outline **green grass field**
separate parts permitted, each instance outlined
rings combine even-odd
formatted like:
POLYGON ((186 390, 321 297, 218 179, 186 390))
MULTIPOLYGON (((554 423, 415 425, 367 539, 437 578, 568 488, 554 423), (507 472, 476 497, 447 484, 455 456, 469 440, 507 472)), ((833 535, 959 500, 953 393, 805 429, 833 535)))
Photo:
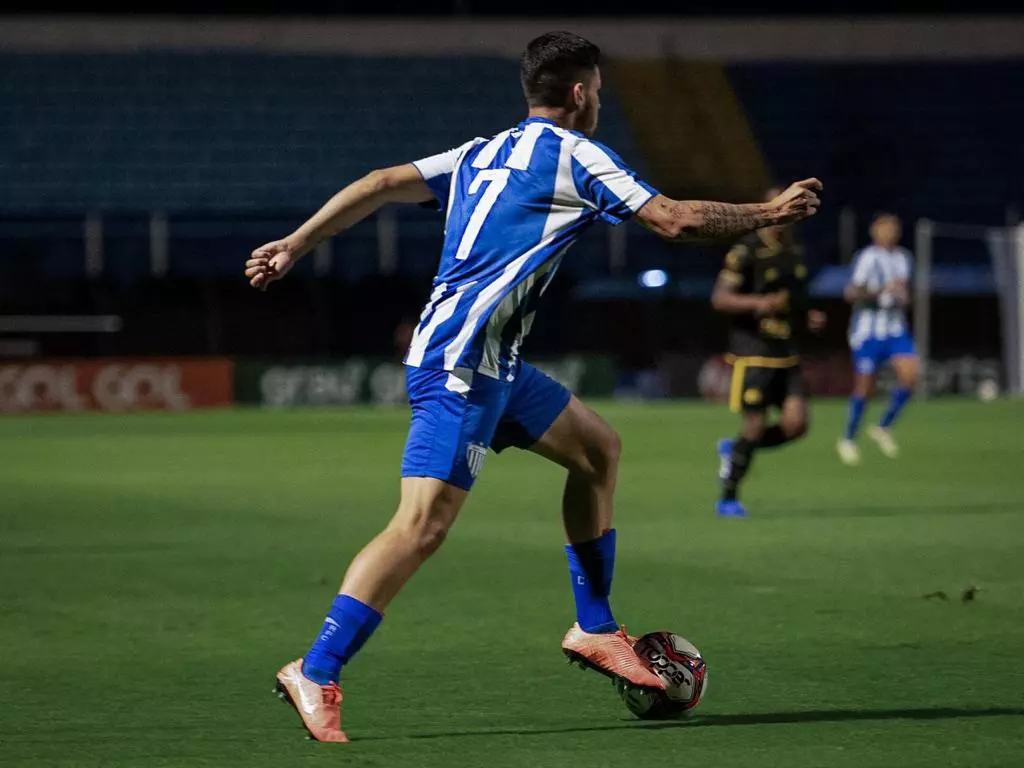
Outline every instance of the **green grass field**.
POLYGON ((719 520, 711 513, 715 489, 714 439, 735 425, 726 410, 698 404, 599 406, 625 441, 617 514, 620 548, 614 602, 618 619, 637 632, 669 628, 690 637, 709 659, 709 695, 690 719, 674 724, 631 720, 606 679, 567 666, 557 646, 573 615, 559 527, 560 471, 527 454, 492 456, 450 540, 396 601, 377 636, 346 672, 344 720, 352 745, 308 743, 294 713, 270 694, 275 670, 307 648, 351 555, 386 522, 397 499, 397 471, 406 417, 403 411, 354 410, 3 418, 0 428, 0 764, 34 766, 583 766, 668 765, 821 767, 1018 766, 1024 763, 1024 403, 945 402, 911 407, 899 431, 905 457, 888 462, 865 444, 865 463, 855 471, 839 466, 832 448, 844 414, 839 403, 818 403, 812 435, 798 447, 759 456, 747 486, 749 520, 719 520), (963 603, 961 591, 980 586, 976 601, 963 603), (949 601, 922 597, 942 589, 949 601))

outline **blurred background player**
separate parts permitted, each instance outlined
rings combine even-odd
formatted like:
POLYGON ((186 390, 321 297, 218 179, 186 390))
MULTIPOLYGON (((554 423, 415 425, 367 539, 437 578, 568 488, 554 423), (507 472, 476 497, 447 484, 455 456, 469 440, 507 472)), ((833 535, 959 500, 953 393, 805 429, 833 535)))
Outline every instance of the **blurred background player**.
POLYGON ((539 301, 568 247, 589 227, 601 220, 617 224, 635 216, 659 237, 678 242, 738 237, 762 227, 799 220, 817 212, 820 183, 814 178, 795 184, 770 202, 745 205, 670 200, 638 180, 612 151, 588 139, 597 129, 601 82, 598 47, 575 35, 557 31, 531 41, 521 59, 521 81, 530 111, 527 120, 489 139, 474 138, 458 148, 411 163, 377 171, 343 189, 292 235, 257 248, 245 265, 252 287, 264 290, 324 240, 368 217, 387 203, 435 203, 446 215, 445 239, 433 291, 414 334, 405 362, 412 418, 402 465, 401 500, 392 521, 352 561, 320 631, 305 655, 278 671, 277 690, 294 705, 311 737, 321 741, 347 742, 340 723, 340 671, 374 633, 388 604, 445 539, 481 469, 489 448, 524 447, 568 470, 562 512, 577 619, 561 643, 568 658, 636 686, 664 689, 664 683, 639 662, 624 631, 618 629, 609 605, 616 541, 611 522, 619 452, 619 438, 612 428, 562 386, 518 358, 539 301))
MULTIPOLYGON (((816 332, 825 326, 825 314, 808 308, 803 248, 795 242, 792 226, 777 226, 762 229, 745 237, 728 252, 712 295, 713 309, 731 316, 730 341, 727 359, 733 366, 729 406, 733 412, 742 413, 739 435, 734 439, 722 439, 718 445, 722 494, 715 507, 721 516, 746 516, 746 510, 738 498, 739 486, 750 467, 755 451, 782 446, 803 436, 808 428, 808 409, 804 394, 800 361, 793 335, 807 328, 816 332), (781 413, 777 422, 768 424, 767 408, 777 407, 781 413)), ((765 199, 773 199, 781 190, 769 189, 765 199)))
POLYGON ((875 218, 870 229, 872 244, 859 252, 855 258, 852 277, 844 292, 845 299, 854 306, 849 333, 849 340, 855 370, 854 387, 850 400, 845 433, 836 445, 842 463, 853 466, 860 462, 860 450, 855 442, 868 398, 872 395, 878 367, 891 360, 897 379, 887 408, 878 424, 869 430, 869 435, 886 457, 895 458, 900 450, 891 433, 891 427, 911 398, 917 379, 919 367, 913 339, 908 328, 906 309, 909 305, 909 280, 911 272, 911 253, 900 246, 901 222, 895 215, 884 213, 875 218))

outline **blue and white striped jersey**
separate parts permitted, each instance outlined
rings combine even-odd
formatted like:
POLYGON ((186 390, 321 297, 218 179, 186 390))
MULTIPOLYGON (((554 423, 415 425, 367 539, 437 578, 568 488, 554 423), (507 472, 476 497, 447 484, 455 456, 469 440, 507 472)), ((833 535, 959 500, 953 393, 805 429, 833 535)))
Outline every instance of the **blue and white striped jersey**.
POLYGON ((405 361, 408 366, 469 373, 476 372, 497 379, 511 376, 522 342, 532 324, 538 299, 552 279, 565 251, 590 226, 600 219, 617 225, 636 213, 656 192, 638 179, 613 152, 579 133, 561 128, 545 118, 530 118, 490 139, 476 138, 459 147, 414 163, 445 212, 445 240, 432 294, 422 314, 405 361))
POLYGON ((904 308, 895 305, 891 291, 885 290, 886 286, 896 280, 910 280, 912 254, 900 247, 890 250, 873 244, 861 250, 855 258, 851 283, 858 287, 864 287, 873 292, 880 292, 876 300, 856 304, 852 315, 849 332, 849 344, 855 349, 869 339, 884 339, 902 336, 907 333, 907 322, 904 308))

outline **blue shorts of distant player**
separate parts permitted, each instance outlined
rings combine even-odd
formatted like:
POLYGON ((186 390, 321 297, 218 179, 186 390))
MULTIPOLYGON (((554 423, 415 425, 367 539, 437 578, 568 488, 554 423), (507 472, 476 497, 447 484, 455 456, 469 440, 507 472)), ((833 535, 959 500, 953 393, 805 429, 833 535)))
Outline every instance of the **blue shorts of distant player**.
POLYGON ((468 374, 469 383, 449 371, 409 367, 406 372, 407 388, 412 417, 402 465, 402 477, 433 477, 469 491, 480 471, 488 449, 499 452, 508 447, 529 448, 544 434, 569 403, 571 393, 562 385, 529 364, 518 363, 513 381, 495 379, 479 374, 468 374))
POLYGON ((867 338, 858 346, 852 348, 853 361, 856 372, 862 374, 874 374, 878 367, 895 357, 915 355, 916 351, 912 336, 907 333, 885 338, 867 338))

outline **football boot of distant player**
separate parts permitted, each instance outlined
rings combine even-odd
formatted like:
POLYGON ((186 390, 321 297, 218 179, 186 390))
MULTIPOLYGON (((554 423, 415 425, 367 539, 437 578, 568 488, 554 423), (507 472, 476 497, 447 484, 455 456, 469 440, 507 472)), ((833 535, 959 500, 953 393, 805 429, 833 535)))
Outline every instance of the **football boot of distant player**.
POLYGON ((723 438, 717 442, 717 453, 719 460, 719 478, 723 480, 728 479, 731 469, 731 457, 733 446, 733 440, 728 438, 723 438))
POLYGON ((899 451, 899 447, 889 430, 879 426, 874 426, 868 432, 869 436, 876 444, 883 455, 889 458, 897 458, 899 451))
POLYGON ((837 443, 837 452, 842 463, 848 466, 855 466, 860 464, 861 456, 859 448, 854 441, 846 439, 840 439, 837 443))
POLYGON ((716 512, 719 517, 747 517, 747 512, 743 504, 738 500, 733 499, 731 500, 721 499, 716 502, 716 512))
POLYGON ((276 691, 281 699, 292 705, 298 713, 305 727, 312 739, 323 742, 348 742, 347 736, 341 729, 340 707, 343 695, 338 684, 334 682, 322 686, 302 674, 302 658, 288 664, 277 673, 276 691))
POLYGON ((589 633, 584 631, 578 623, 574 623, 565 636, 562 642, 562 650, 571 662, 575 662, 586 668, 590 668, 615 680, 623 680, 637 687, 661 690, 666 688, 665 683, 647 668, 631 647, 637 640, 627 635, 624 629, 611 633, 589 633))

